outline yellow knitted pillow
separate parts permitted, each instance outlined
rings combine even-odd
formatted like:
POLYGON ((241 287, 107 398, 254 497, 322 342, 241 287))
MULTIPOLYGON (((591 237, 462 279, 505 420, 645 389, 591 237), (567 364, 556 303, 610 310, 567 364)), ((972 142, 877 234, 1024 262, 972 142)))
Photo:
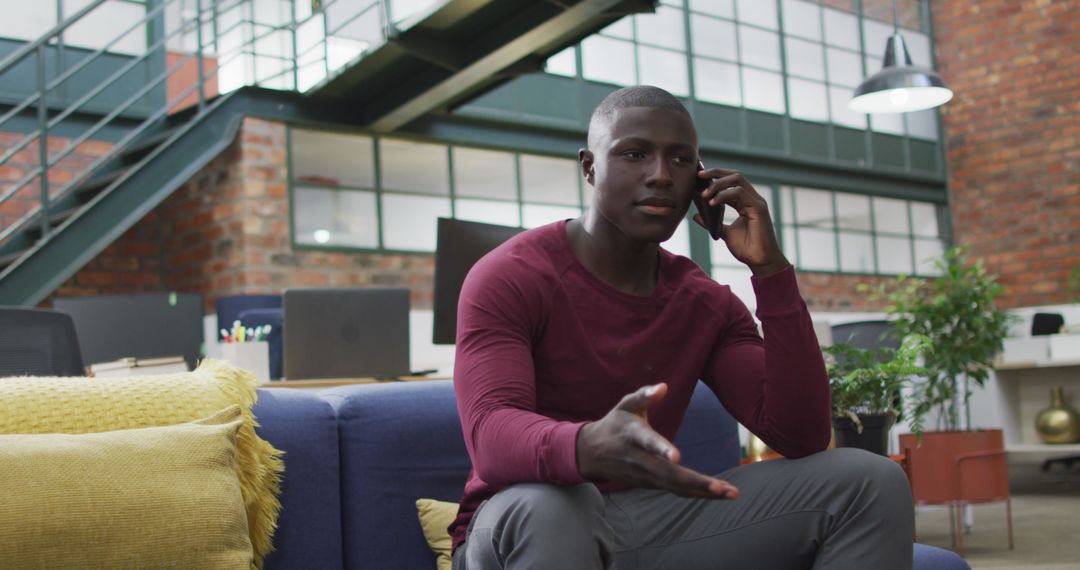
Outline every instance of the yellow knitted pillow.
POLYGON ((241 406, 243 422, 238 432, 236 470, 245 504, 250 537, 254 552, 253 568, 261 568, 262 558, 272 550, 272 538, 280 507, 278 496, 283 465, 281 453, 255 434, 256 422, 250 410, 256 399, 256 379, 251 373, 235 368, 223 361, 206 360, 194 372, 147 376, 92 378, 48 378, 20 377, 0 378, 0 434, 87 433, 169 425, 197 420, 234 404, 241 406))
POLYGON ((431 549, 436 555, 436 570, 452 570, 452 539, 447 529, 457 515, 460 506, 456 503, 423 498, 416 501, 416 505, 423 533, 431 549))
POLYGON ((235 471, 236 434, 242 423, 240 407, 233 405, 202 421, 170 426, 81 434, 0 435, 0 559, 4 567, 19 568, 141 569, 180 568, 246 570, 251 566, 253 555, 240 488, 235 471))

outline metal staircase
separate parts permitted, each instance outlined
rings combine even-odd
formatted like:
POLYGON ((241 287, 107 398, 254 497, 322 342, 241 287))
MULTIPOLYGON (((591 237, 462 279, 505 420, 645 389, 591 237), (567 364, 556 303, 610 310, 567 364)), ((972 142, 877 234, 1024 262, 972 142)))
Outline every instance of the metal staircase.
POLYGON ((64 32, 107 3, 94 0, 32 42, 25 43, 0 60, 0 84, 35 85, 21 101, 0 101, 0 132, 21 124, 24 132, 12 146, 0 150, 0 169, 19 156, 35 155, 36 165, 13 182, 0 182, 0 206, 34 192, 34 205, 16 219, 0 227, 0 305, 35 305, 146 215, 232 143, 245 116, 352 125, 382 131, 391 131, 429 112, 462 103, 522 73, 540 71, 546 58, 628 13, 655 10, 653 0, 447 0, 424 13, 393 19, 388 0, 328 0, 318 10, 297 19, 297 2, 290 20, 274 25, 252 26, 245 40, 223 47, 228 34, 245 21, 224 25, 222 15, 251 4, 252 0, 148 0, 146 16, 109 42, 71 63, 49 65, 63 49, 64 32), (86 141, 101 140, 107 132, 116 138, 110 150, 63 184, 52 184, 50 173, 86 141), (361 18, 378 16, 378 36, 353 45, 346 58, 332 52, 332 43, 361 18), (126 58, 111 57, 110 47, 141 27, 152 30, 144 53, 126 58), (257 63, 275 60, 256 51, 268 38, 291 38, 292 52, 274 56, 279 63, 264 73, 232 73, 239 69, 260 71, 257 63), (166 48, 186 37, 188 50, 167 64, 166 48), (321 26, 321 41, 304 47, 299 40, 321 26), (177 22, 165 22, 165 14, 182 14, 177 22), (135 72, 143 72, 141 81, 132 81, 135 72), (101 80, 86 83, 88 73, 101 80), (83 79, 75 90, 71 79, 83 79))

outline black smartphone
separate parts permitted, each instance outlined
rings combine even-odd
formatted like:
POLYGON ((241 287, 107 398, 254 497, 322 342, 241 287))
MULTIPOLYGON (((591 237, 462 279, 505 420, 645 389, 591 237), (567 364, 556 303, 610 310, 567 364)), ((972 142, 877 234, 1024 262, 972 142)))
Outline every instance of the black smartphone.
MULTIPOLYGON (((720 234, 724 216, 724 204, 720 204, 716 206, 707 205, 701 194, 712 184, 712 179, 699 179, 693 195, 693 200, 698 212, 701 216, 703 222, 713 240, 719 240, 721 236, 720 234)), ((706 169, 700 160, 697 168, 699 172, 706 169)))

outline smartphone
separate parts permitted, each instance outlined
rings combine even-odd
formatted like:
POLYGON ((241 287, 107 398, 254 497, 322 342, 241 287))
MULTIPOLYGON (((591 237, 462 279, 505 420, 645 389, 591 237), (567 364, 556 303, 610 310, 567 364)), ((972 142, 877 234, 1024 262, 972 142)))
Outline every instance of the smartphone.
MULTIPOLYGON (((719 240, 721 236, 720 234, 724 216, 724 204, 720 204, 716 206, 712 206, 706 203, 701 194, 712 184, 712 179, 699 179, 693 195, 693 200, 698 212, 701 216, 703 222, 713 240, 719 240)), ((699 172, 706 169, 700 160, 697 168, 699 172)))

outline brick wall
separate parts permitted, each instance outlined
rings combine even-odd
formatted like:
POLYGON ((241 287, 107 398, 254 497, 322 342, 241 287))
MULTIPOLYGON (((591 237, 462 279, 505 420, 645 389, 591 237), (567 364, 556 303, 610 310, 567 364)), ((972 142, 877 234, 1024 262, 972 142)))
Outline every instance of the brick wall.
MULTIPOLYGON (((51 168, 48 177, 51 197, 55 197, 64 187, 89 168, 94 161, 111 150, 112 144, 104 141, 88 140, 83 142, 51 168)), ((0 195, 6 194, 39 166, 39 143, 35 139, 0 165, 0 195)), ((16 222, 40 203, 40 180, 36 177, 0 205, 0 228, 5 228, 16 222)), ((0 156, 4 155, 27 137, 26 133, 0 132, 0 156)), ((70 137, 48 137, 47 149, 52 157, 66 149, 73 142, 70 137)))
POLYGON ((284 124, 249 118, 244 121, 238 140, 145 218, 58 289, 58 295, 81 295, 172 290, 205 294, 208 312, 213 310, 213 300, 222 295, 250 293, 279 293, 289 287, 410 287, 413 308, 431 308, 434 264, 432 255, 401 255, 363 254, 292 250, 290 241, 285 130, 284 124))
POLYGON ((979 2, 935 2, 933 12, 940 71, 956 95, 943 109, 950 177, 953 221, 957 242, 969 247, 971 254, 983 258, 1005 287, 1004 305, 1011 307, 1063 303, 1073 300, 1066 287, 1067 274, 1080 263, 1080 76, 1080 2, 1073 0, 983 0, 979 2))

